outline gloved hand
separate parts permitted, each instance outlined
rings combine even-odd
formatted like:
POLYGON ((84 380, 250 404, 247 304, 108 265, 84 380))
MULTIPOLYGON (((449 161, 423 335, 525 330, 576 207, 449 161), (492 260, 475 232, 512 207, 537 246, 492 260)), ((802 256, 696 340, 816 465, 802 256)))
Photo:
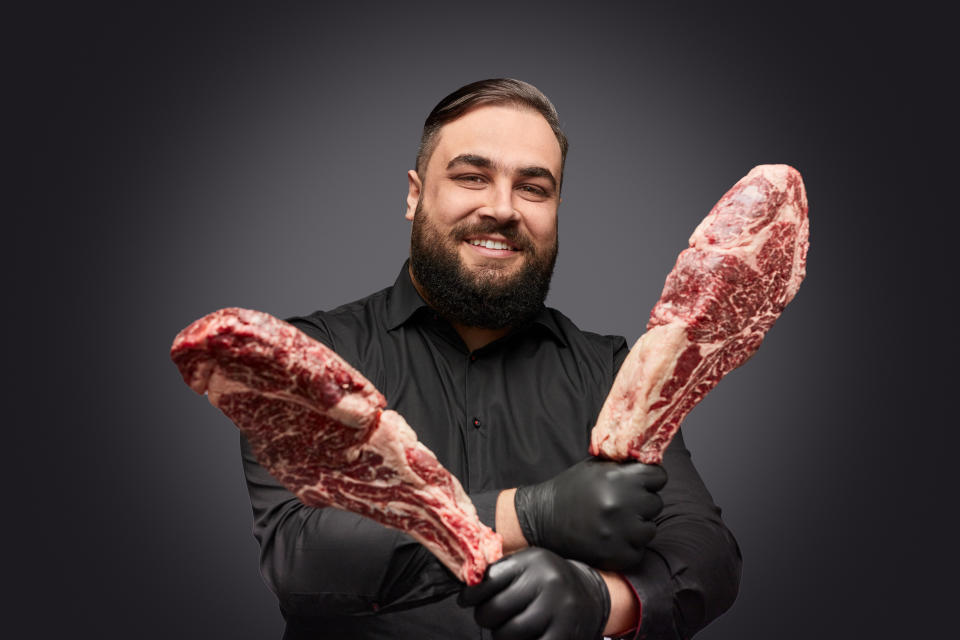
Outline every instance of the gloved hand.
POLYGON ((514 502, 521 530, 530 545, 546 548, 566 558, 578 560, 603 570, 620 571, 639 564, 646 546, 654 537, 656 526, 652 519, 662 510, 662 501, 657 493, 667 481, 666 473, 661 466, 632 462, 621 463, 591 458, 577 464, 545 482, 517 489, 514 502))
POLYGON ((493 640, 524 640, 528 639, 557 640, 590 640, 600 638, 610 614, 610 599, 608 590, 602 578, 596 571, 581 563, 566 560, 545 549, 530 548, 511 555, 489 566, 483 583, 462 589, 458 601, 459 606, 475 606, 474 618, 479 625, 493 630, 493 640))

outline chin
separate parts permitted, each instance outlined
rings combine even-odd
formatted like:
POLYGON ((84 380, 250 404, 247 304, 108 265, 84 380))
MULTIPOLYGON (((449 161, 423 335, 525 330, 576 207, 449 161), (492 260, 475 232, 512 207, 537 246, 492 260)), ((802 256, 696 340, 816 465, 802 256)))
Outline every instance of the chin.
POLYGON ((523 263, 515 263, 513 264, 482 264, 467 268, 467 271, 475 275, 478 279, 485 280, 493 280, 504 281, 520 272, 523 263))

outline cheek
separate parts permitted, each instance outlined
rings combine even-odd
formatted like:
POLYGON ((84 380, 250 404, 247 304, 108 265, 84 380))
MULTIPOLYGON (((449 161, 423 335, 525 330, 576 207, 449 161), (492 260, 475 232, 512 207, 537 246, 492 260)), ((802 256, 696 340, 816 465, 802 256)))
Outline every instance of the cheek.
POLYGON ((426 194, 424 201, 424 207, 434 219, 445 224, 455 224, 464 218, 481 205, 477 203, 475 193, 468 190, 439 190, 426 194))
POLYGON ((555 209, 550 211, 538 212, 537 215, 528 216, 526 221, 529 232, 538 244, 552 244, 556 237, 557 231, 557 215, 555 209))

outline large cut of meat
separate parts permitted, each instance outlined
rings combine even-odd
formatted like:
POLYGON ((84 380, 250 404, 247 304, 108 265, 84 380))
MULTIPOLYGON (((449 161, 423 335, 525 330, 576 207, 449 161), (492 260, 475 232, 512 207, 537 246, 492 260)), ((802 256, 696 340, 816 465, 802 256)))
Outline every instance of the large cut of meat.
POLYGON ((652 310, 646 333, 637 341, 621 367, 591 435, 590 454, 618 460, 637 459, 646 463, 659 463, 666 448, 685 416, 728 372, 745 362, 759 347, 765 335, 796 292, 804 276, 808 241, 808 207, 801 175, 788 165, 761 165, 754 168, 722 197, 697 228, 665 282, 662 296, 652 310))
POLYGON ((187 326, 175 339, 170 354, 187 384, 226 414, 247 437, 259 462, 303 503, 317 507, 332 506, 359 513, 385 525, 405 531, 434 553, 457 577, 468 584, 480 583, 487 565, 502 557, 502 538, 479 521, 476 510, 456 478, 445 470, 398 413, 385 409, 386 401, 373 385, 331 350, 290 325, 262 312, 229 307, 210 314, 187 326))

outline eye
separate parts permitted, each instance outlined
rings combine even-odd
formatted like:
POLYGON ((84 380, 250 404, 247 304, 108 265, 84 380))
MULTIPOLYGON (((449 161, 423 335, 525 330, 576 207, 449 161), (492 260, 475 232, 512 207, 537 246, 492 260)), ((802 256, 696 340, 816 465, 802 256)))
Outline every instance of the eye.
POLYGON ((534 184, 524 183, 526 184, 519 185, 518 189, 528 198, 540 200, 545 199, 549 196, 549 192, 544 188, 534 184))
POLYGON ((463 174, 452 177, 454 180, 466 186, 470 186, 471 187, 484 185, 486 181, 485 177, 477 174, 463 174))

